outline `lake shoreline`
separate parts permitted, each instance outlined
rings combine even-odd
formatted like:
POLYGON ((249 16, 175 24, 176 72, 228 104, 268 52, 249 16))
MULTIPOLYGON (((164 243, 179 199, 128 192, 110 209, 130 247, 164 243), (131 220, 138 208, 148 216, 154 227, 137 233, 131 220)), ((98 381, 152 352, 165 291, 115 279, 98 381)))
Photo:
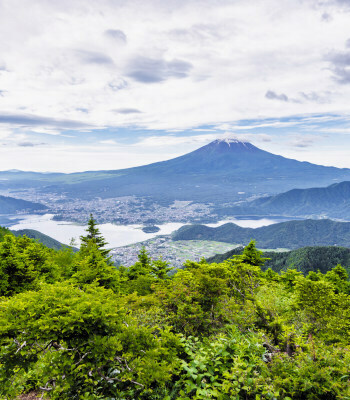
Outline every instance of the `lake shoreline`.
MULTIPOLYGON (((57 221, 53 220, 54 214, 27 214, 23 215, 15 215, 5 217, 9 222, 5 226, 13 230, 30 229, 34 229, 59 241, 64 244, 68 245, 73 237, 79 243, 79 237, 85 234, 86 225, 78 224, 74 222, 66 221, 57 221)), ((105 238, 108 243, 110 248, 122 247, 144 241, 160 235, 168 235, 185 225, 191 225, 192 223, 169 222, 171 223, 159 224, 159 232, 148 233, 143 231, 144 225, 138 224, 119 225, 111 223, 107 223, 98 225, 101 233, 105 238)), ((242 227, 257 228, 297 218, 288 218, 280 216, 273 218, 260 216, 260 218, 254 217, 250 219, 244 218, 240 217, 230 218, 213 223, 205 224, 206 226, 215 227, 228 223, 234 223, 242 227)))

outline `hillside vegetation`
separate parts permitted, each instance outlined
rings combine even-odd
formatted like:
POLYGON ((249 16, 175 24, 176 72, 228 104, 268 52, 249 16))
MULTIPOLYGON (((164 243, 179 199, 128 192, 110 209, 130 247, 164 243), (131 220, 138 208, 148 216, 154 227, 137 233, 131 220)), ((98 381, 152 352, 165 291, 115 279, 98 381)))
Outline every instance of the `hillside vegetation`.
POLYGON ((325 220, 314 220, 288 221, 258 228, 243 228, 230 222, 216 228, 208 227, 204 225, 187 225, 174 232, 172 236, 173 240, 210 240, 226 242, 238 244, 248 244, 250 240, 255 239, 261 248, 285 248, 294 249, 306 246, 325 246, 336 245, 346 247, 350 245, 350 222, 339 222, 323 219, 325 220))
POLYGON ((2 241, 3 240, 5 235, 11 234, 10 230, 4 227, 1 227, 0 225, 0 241, 2 241))
POLYGON ((30 229, 24 229, 20 230, 12 230, 11 232, 16 236, 21 236, 25 235, 29 238, 34 239, 40 243, 50 248, 57 250, 59 250, 66 246, 65 245, 49 236, 42 233, 36 230, 30 229))
POLYGON ((240 399, 328 400, 345 399, 350 396, 349 372, 350 358, 350 285, 346 271, 340 264, 324 273, 313 271, 305 275, 292 268, 278 273, 270 269, 262 270, 265 260, 252 241, 241 254, 220 263, 187 262, 182 270, 170 276, 171 267, 161 259, 151 260, 144 248, 139 254, 137 262, 129 268, 115 268, 111 262, 104 242, 91 216, 79 253, 67 248, 57 251, 46 247, 24 236, 4 235, 0 244, 0 358, 0 399, 18 399, 20 395, 38 393, 48 399, 202 400, 213 399, 223 400, 240 399))
MULTIPOLYGON (((266 259, 263 268, 265 270, 269 268, 277 272, 284 271, 291 267, 306 274, 311 271, 320 271, 325 274, 330 268, 340 264, 350 272, 350 249, 336 246, 315 246, 313 247, 304 247, 296 250, 279 252, 264 251, 263 255, 266 259)), ((236 255, 241 255, 244 249, 242 246, 231 250, 223 254, 218 254, 207 259, 207 263, 220 263, 236 255)))
POLYGON ((54 239, 53 238, 38 231, 30 229, 14 230, 11 231, 10 229, 0 226, 0 241, 2 241, 5 235, 12 235, 20 237, 25 235, 25 236, 38 242, 49 248, 57 250, 63 249, 67 246, 54 239))

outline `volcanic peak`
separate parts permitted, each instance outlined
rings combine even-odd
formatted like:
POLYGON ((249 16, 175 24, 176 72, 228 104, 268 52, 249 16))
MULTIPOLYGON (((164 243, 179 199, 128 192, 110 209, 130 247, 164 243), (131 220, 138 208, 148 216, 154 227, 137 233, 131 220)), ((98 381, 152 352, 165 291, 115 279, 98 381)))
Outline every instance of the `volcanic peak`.
POLYGON ((225 138, 221 139, 217 139, 205 146, 197 150, 205 149, 212 152, 223 153, 245 153, 249 152, 249 153, 262 151, 253 145, 249 142, 245 141, 241 141, 235 138, 225 138))
POLYGON ((243 146, 251 145, 251 143, 244 141, 239 140, 235 138, 224 138, 222 139, 217 139, 212 142, 214 144, 224 143, 228 144, 229 148, 231 145, 232 144, 236 144, 245 145, 243 146))

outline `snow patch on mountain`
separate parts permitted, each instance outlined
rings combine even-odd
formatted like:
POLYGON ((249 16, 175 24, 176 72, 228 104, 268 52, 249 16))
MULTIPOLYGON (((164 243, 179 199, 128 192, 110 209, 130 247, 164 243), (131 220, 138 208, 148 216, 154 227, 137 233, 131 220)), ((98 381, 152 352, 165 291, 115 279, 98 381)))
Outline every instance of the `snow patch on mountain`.
POLYGON ((223 139, 218 139, 217 142, 220 143, 226 143, 230 146, 232 144, 240 144, 245 146, 251 144, 248 142, 242 141, 235 138, 225 138, 223 139))

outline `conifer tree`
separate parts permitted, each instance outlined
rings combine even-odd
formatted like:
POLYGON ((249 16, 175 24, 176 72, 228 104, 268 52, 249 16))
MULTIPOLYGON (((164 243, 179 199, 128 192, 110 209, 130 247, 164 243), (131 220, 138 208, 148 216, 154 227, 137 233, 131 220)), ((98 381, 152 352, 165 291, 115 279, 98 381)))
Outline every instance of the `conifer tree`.
POLYGON ((167 279, 169 278, 168 274, 173 268, 169 266, 169 263, 161 258, 157 260, 153 260, 152 265, 152 274, 159 279, 167 279))
POLYGON ((87 235, 83 236, 84 235, 80 236, 81 244, 80 250, 81 249, 82 250, 87 248, 89 243, 91 244, 92 243, 96 245, 96 246, 103 256, 107 258, 110 251, 111 250, 106 250, 104 247, 108 244, 103 237, 100 232, 97 226, 95 219, 94 219, 92 214, 90 214, 90 217, 88 223, 87 230, 86 228, 87 235))
POLYGON ((127 273, 128 279, 132 280, 136 279, 140 276, 149 276, 152 271, 152 260, 149 256, 149 255, 144 246, 143 246, 140 251, 138 255, 138 261, 133 265, 128 268, 127 273))
POLYGON ((251 240, 249 244, 245 247, 242 254, 240 255, 235 255, 234 254, 233 259, 235 262, 248 264, 252 266, 257 266, 262 267, 267 259, 269 258, 266 258, 262 257, 263 253, 263 252, 257 249, 256 250, 255 241, 251 240))
POLYGON ((140 263, 141 267, 148 270, 151 269, 151 261, 152 261, 145 247, 143 246, 140 251, 138 255, 138 262, 140 263))

